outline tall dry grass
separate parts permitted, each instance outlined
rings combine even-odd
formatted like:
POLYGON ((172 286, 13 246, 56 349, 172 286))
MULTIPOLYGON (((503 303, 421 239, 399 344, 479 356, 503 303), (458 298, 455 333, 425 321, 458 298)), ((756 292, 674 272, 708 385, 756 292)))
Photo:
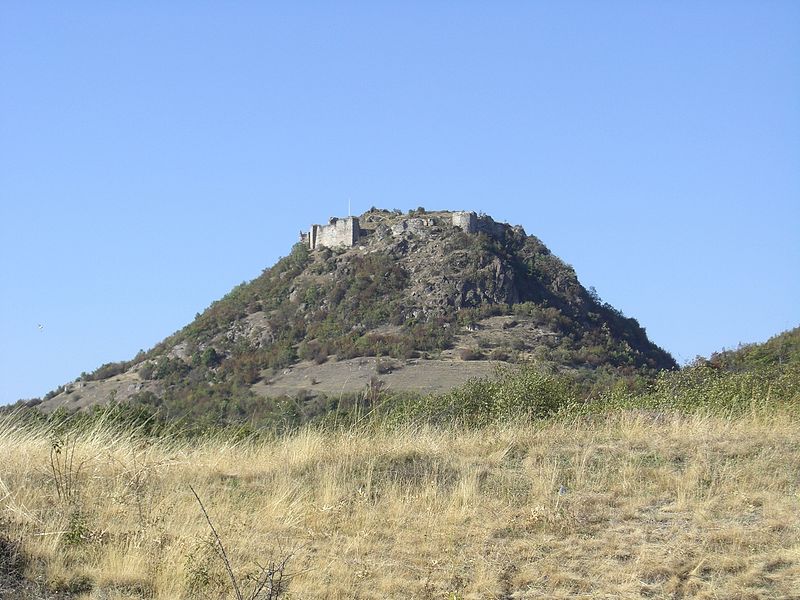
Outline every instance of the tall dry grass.
POLYGON ((224 543, 235 576, 245 590, 264 564, 291 556, 286 566, 290 598, 797 598, 800 591, 800 429, 792 416, 773 413, 729 417, 624 413, 607 416, 469 429, 355 427, 341 432, 306 429, 283 438, 252 443, 211 438, 199 441, 147 440, 101 427, 67 436, 53 462, 53 437, 44 429, 20 428, 10 419, 0 424, 0 536, 19 547, 25 560, 24 576, 13 593, 60 593, 79 598, 232 598, 232 587, 209 527, 189 486, 197 491, 224 543), (58 474, 68 469, 73 478, 71 494, 58 493, 58 474))

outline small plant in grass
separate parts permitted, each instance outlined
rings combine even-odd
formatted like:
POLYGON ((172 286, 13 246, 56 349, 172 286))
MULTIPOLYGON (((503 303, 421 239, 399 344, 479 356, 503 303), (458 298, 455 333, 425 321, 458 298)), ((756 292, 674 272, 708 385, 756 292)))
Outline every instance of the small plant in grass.
POLYGON ((67 577, 57 577, 52 579, 47 582, 47 587, 53 592, 71 594, 82 594, 91 591, 94 587, 94 581, 88 575, 82 574, 74 574, 67 577))
POLYGON ((77 493, 77 480, 84 463, 83 461, 75 462, 75 450, 77 441, 75 436, 62 436, 57 433, 51 438, 50 457, 50 466, 54 485, 58 499, 63 503, 68 503, 73 501, 77 493))
POLYGON ((63 534, 62 541, 67 545, 71 546, 80 545, 90 537, 90 530, 87 524, 86 517, 81 511, 76 509, 70 512, 66 529, 63 534))
POLYGON ((213 536, 209 536, 209 538, 201 540, 186 553, 184 569, 186 576, 186 587, 189 594, 195 597, 215 591, 220 592, 225 589, 225 575, 221 567, 217 562, 218 556, 217 543, 213 536))
POLYGON ((281 561, 270 561, 265 565, 257 564, 258 570, 254 573, 250 573, 242 581, 236 577, 223 543, 214 525, 199 496, 192 486, 189 487, 197 501, 213 535, 213 548, 217 556, 223 563, 235 596, 236 600, 278 600, 286 590, 288 576, 285 571, 288 563, 292 557, 292 553, 287 554, 281 561), (244 588, 245 582, 251 586, 249 590, 244 588))
POLYGON ((379 402, 385 388, 385 383, 378 378, 373 376, 370 380, 365 389, 362 397, 365 408, 371 408, 376 406, 379 402))

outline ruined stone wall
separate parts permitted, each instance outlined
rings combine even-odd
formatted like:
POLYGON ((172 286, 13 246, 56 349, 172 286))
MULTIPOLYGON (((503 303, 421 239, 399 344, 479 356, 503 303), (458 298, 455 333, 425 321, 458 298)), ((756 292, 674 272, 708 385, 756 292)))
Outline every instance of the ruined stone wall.
POLYGON ((452 225, 460 228, 465 232, 472 233, 477 231, 478 219, 476 213, 471 211, 452 212, 452 225))
POLYGON ((358 218, 354 217, 348 217, 346 218, 331 218, 329 225, 312 225, 308 235, 308 242, 309 248, 313 250, 322 246, 330 248, 341 247, 351 247, 358 242, 360 235, 360 227, 358 218))
POLYGON ((396 236, 400 235, 406 232, 417 234, 423 234, 436 224, 432 218, 421 218, 415 217, 402 220, 393 224, 391 227, 392 234, 396 236))
POLYGON ((477 219, 476 227, 475 231, 484 233, 495 238, 501 239, 505 236, 505 232, 508 225, 496 222, 488 215, 480 215, 477 219))
POLYGON ((495 222, 489 215, 477 214, 473 211, 442 212, 404 218, 399 212, 395 214, 390 214, 388 219, 375 219, 369 214, 365 217, 366 229, 362 231, 358 217, 331 218, 328 225, 312 225, 309 233, 301 232, 300 240, 312 250, 322 247, 334 248, 341 247, 352 247, 358 244, 361 237, 376 235, 382 239, 388 236, 401 237, 411 234, 424 236, 436 228, 446 224, 448 217, 453 226, 460 228, 467 233, 477 233, 481 232, 500 239, 504 238, 508 225, 495 222), (380 225, 375 227, 375 222, 380 225))
POLYGON ((478 215, 474 212, 468 211, 452 212, 452 222, 453 226, 459 227, 464 231, 468 233, 476 233, 481 232, 496 238, 504 238, 506 230, 509 226, 505 224, 496 222, 489 215, 478 215))

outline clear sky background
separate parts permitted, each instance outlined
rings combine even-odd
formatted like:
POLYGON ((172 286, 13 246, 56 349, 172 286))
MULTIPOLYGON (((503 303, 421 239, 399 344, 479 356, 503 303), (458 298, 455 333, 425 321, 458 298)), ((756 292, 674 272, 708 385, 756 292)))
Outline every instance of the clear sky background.
POLYGON ((198 312, 290 251, 300 229, 346 212, 349 197, 355 214, 370 208, 472 209, 523 227, 575 268, 582 283, 646 327, 651 339, 683 362, 738 343, 760 341, 800 323, 800 2, 293 2, 5 2, 0 9, 0 403, 38 396, 106 362, 128 359, 190 322, 198 312))

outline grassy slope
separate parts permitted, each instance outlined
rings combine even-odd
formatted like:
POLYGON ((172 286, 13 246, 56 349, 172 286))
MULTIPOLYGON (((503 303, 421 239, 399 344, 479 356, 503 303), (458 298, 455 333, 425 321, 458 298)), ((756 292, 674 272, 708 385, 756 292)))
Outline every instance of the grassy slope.
POLYGON ((759 598, 791 597, 800 587, 800 500, 796 468, 800 461, 800 435, 795 414, 778 411, 747 413, 736 418, 627 411, 601 416, 554 420, 532 425, 494 425, 480 429, 368 427, 327 432, 308 429, 284 438, 247 445, 212 439, 184 443, 162 439, 139 441, 100 428, 74 435, 74 462, 61 472, 76 474, 70 499, 59 500, 50 464, 51 434, 43 429, 15 429, 8 420, 0 428, 0 536, 21 542, 29 578, 41 580, 41 589, 85 590, 79 598, 157 598, 232 597, 223 566, 212 550, 209 529, 188 486, 196 488, 226 544, 236 575, 243 578, 259 563, 293 554, 286 571, 294 574, 289 589, 293 598, 519 598, 674 597, 759 598))

